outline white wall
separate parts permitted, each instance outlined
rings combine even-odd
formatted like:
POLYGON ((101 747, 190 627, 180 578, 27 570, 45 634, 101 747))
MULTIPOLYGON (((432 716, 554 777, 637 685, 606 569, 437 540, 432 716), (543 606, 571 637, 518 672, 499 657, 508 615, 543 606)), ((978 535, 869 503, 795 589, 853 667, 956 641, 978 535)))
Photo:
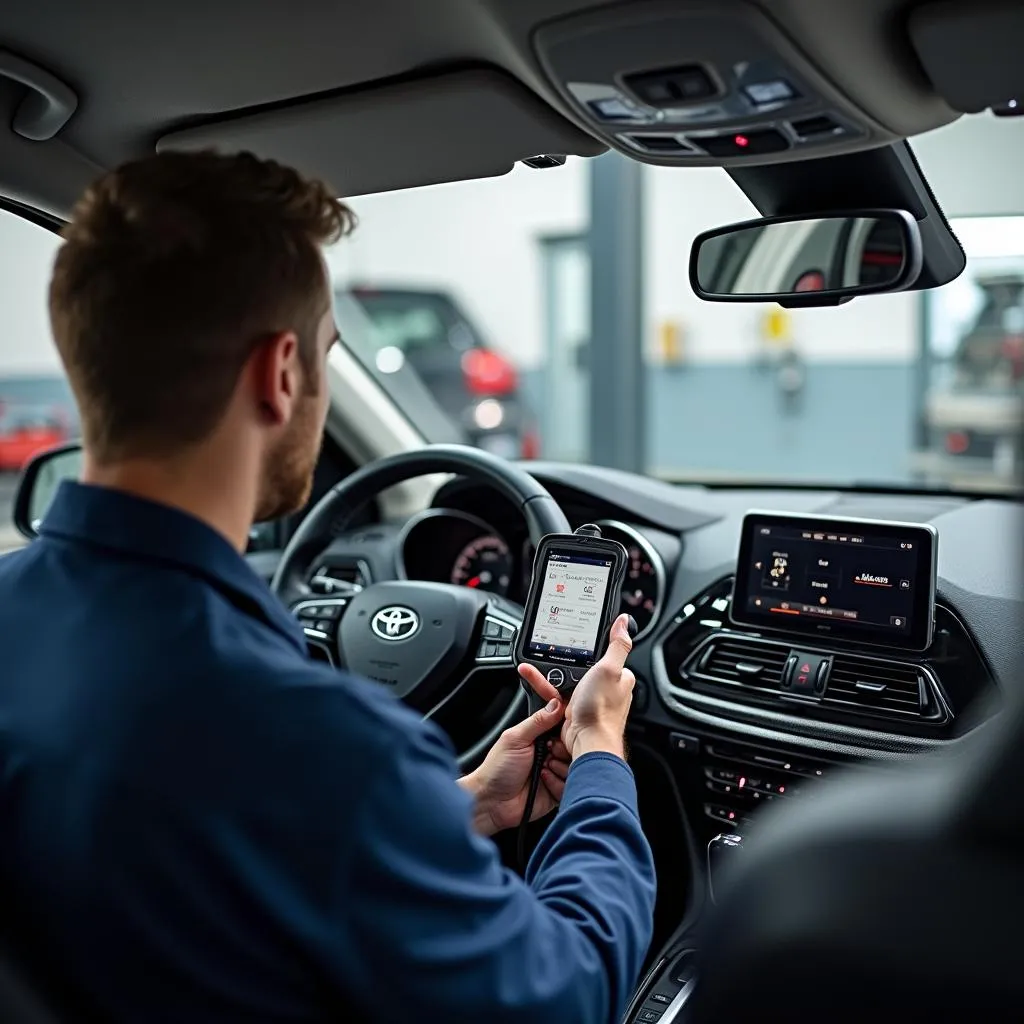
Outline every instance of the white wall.
POLYGON ((328 264, 338 282, 435 286, 452 291, 491 344, 514 357, 521 366, 535 365, 541 359, 544 330, 543 293, 539 238, 545 234, 577 233, 586 229, 588 192, 586 164, 582 159, 572 157, 563 167, 539 170, 519 166, 504 177, 428 187, 355 199, 351 203, 361 222, 354 235, 328 254, 328 264))
MULTIPOLYGON (((541 172, 518 168, 506 177, 362 198, 353 202, 362 222, 356 236, 331 254, 331 267, 339 281, 363 280, 442 286, 452 290, 496 346, 512 354, 524 367, 535 367, 542 358, 544 330, 538 236, 583 230, 587 222, 587 179, 584 161, 572 160, 563 168, 541 172)), ((692 236, 706 228, 757 215, 750 203, 722 170, 651 168, 645 169, 645 346, 652 361, 660 358, 659 337, 664 323, 681 327, 686 360, 697 362, 746 362, 759 347, 766 306, 703 303, 692 294, 686 276, 692 236)), ((1024 165, 1024 123, 978 115, 914 140, 913 145, 938 197, 950 216, 1024 212, 1024 191, 1019 184, 1019 168, 1024 165)), ((816 361, 905 362, 913 357, 919 325, 919 296, 915 293, 858 300, 836 309, 792 311, 792 334, 803 354, 816 361)))
MULTIPOLYGON (((645 188, 645 263, 647 344, 650 357, 656 360, 659 325, 666 321, 678 324, 682 332, 684 357, 687 362, 706 363, 749 362, 760 347, 766 304, 708 303, 695 296, 686 278, 691 244, 696 234, 715 226, 757 216, 757 211, 723 170, 716 168, 678 169, 648 167, 645 188)), ((803 356, 818 361, 899 362, 911 358, 916 336, 916 300, 899 295, 857 300, 837 308, 791 311, 792 336, 803 356)))
POLYGON ((59 241, 53 234, 8 212, 0 210, 0 310, 3 316, 0 331, 0 376, 59 372, 59 360, 50 336, 46 299, 50 272, 59 241))
POLYGON ((1024 118, 1000 118, 986 113, 962 118, 951 124, 911 140, 911 145, 947 217, 1010 215, 1024 212, 1024 185, 1021 178, 1024 165, 1024 118))

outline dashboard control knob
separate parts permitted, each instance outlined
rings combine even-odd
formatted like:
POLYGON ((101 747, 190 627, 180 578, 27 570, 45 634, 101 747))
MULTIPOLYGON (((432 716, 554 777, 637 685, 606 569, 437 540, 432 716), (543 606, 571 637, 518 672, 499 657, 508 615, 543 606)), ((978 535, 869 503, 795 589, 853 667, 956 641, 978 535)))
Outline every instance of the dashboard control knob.
POLYGON ((565 675, 563 670, 559 668, 551 668, 547 674, 547 681, 553 685, 557 689, 563 686, 565 681, 565 675))

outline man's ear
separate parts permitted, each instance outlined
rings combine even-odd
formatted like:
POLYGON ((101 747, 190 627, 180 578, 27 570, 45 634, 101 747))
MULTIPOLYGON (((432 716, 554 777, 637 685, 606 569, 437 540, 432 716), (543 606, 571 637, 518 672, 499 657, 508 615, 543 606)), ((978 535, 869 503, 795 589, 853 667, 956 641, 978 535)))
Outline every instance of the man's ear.
POLYGON ((258 411, 262 419, 271 424, 279 425, 289 421, 298 398, 301 385, 297 334, 288 331, 276 334, 266 339, 254 354, 252 365, 252 382, 258 411))

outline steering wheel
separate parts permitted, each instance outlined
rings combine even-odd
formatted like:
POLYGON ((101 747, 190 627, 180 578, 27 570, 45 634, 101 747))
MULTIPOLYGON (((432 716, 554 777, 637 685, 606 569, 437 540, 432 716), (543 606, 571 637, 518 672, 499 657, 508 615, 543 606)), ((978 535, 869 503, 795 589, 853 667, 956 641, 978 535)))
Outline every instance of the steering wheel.
MULTIPOLYGON (((363 467, 334 486, 306 516, 287 545, 271 583, 273 591, 301 618, 304 609, 317 608, 317 628, 304 621, 307 637, 327 647, 336 666, 380 683, 428 718, 449 701, 478 671, 513 668, 513 637, 522 624, 523 609, 511 601, 470 588, 446 583, 399 580, 378 582, 341 594, 314 594, 308 582, 314 562, 363 505, 388 487, 425 474, 455 474, 489 485, 516 504, 527 523, 530 539, 536 547, 546 534, 571 532, 565 515, 548 491, 525 471, 481 449, 460 445, 434 445, 382 458, 363 467)), ((497 738, 525 710, 525 694, 518 688, 496 725, 458 757, 462 768, 475 763, 497 738)))

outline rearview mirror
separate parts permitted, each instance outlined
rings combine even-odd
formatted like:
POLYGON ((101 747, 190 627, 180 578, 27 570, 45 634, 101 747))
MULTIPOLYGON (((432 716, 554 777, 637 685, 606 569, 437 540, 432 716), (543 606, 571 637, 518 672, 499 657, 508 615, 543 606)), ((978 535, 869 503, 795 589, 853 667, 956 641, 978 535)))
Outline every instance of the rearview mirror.
POLYGON ((39 527, 62 481, 79 477, 82 466, 82 449, 78 443, 70 443, 37 454, 23 469, 13 507, 13 518, 15 526, 22 535, 33 540, 38 534, 39 527))
POLYGON ((789 307, 839 304, 859 295, 893 292, 907 288, 917 280, 922 268, 922 245, 918 225, 910 214, 901 210, 860 210, 815 217, 774 217, 745 222, 705 232, 694 240, 690 262, 690 282, 698 297, 711 301, 776 302, 789 307))

